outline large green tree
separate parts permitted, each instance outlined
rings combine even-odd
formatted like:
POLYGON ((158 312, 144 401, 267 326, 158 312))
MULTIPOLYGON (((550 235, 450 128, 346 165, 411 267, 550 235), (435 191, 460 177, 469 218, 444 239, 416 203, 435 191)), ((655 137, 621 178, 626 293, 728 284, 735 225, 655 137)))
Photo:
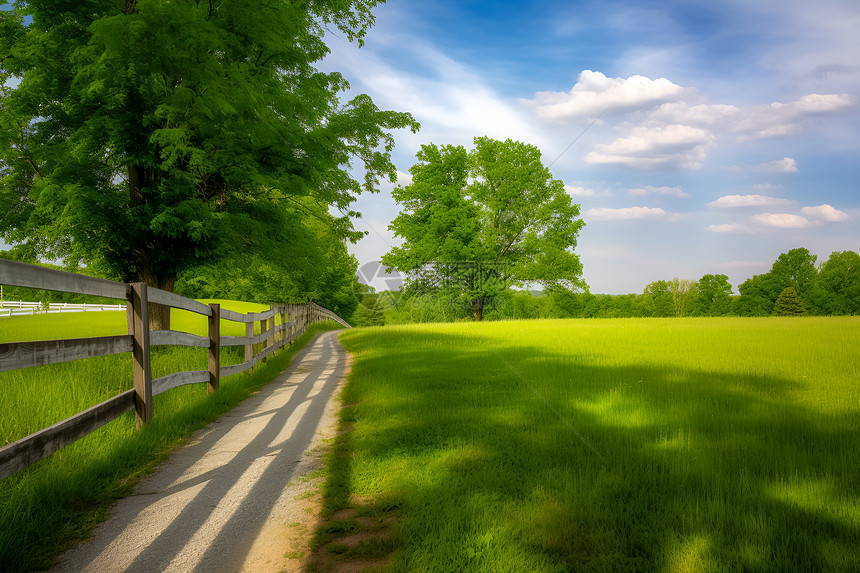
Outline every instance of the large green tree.
POLYGON ((697 282, 689 279, 680 279, 676 276, 669 284, 669 290, 672 295, 672 299, 675 316, 680 317, 687 316, 692 311, 698 297, 697 282))
POLYGON ((739 315, 762 316, 767 316, 771 314, 775 303, 785 288, 791 287, 802 300, 806 308, 811 307, 812 289, 817 277, 817 271, 815 263, 817 257, 804 248, 797 248, 781 254, 773 264, 770 271, 761 275, 756 275, 740 284, 738 289, 741 295, 736 302, 735 308, 739 315))
POLYGON ((816 312, 828 315, 860 315, 860 255, 853 251, 831 252, 827 261, 821 266, 813 292, 814 305, 816 312))
POLYGON ((676 314, 673 293, 671 289, 671 284, 669 281, 659 280, 648 284, 643 291, 644 305, 647 316, 660 317, 669 317, 676 314))
POLYGON ((393 178, 396 171, 391 161, 392 129, 418 126, 408 114, 379 110, 365 94, 343 104, 338 97, 349 85, 339 73, 322 73, 314 67, 329 51, 323 40, 325 30, 335 28, 359 43, 373 21, 371 10, 379 0, 315 0, 311 2, 286 2, 279 0, 174 0, 18 0, 11 11, 0 11, 0 162, 0 236, 8 242, 28 245, 32 252, 70 264, 99 265, 109 276, 171 290, 180 271, 225 253, 224 240, 257 229, 266 232, 266 225, 244 225, 248 221, 265 222, 272 212, 304 196, 341 213, 330 225, 343 238, 355 238, 348 208, 361 191, 375 189, 381 178, 393 178), (360 182, 352 175, 351 166, 364 176, 360 182))
POLYGON ((382 257, 383 263, 408 274, 407 288, 438 293, 454 293, 463 299, 475 320, 481 320, 484 307, 510 287, 538 283, 546 287, 583 288, 581 263, 573 250, 583 222, 579 217, 579 206, 573 203, 560 180, 553 179, 551 172, 542 162, 540 151, 534 146, 510 140, 501 141, 479 136, 474 140, 475 148, 469 152, 462 146, 425 144, 417 154, 418 161, 410 168, 412 183, 394 190, 393 195, 403 210, 389 226, 405 242, 382 257))
POLYGON ((255 240, 250 245, 234 239, 227 242, 242 245, 227 254, 227 263, 195 265, 179 273, 176 284, 176 293, 195 298, 223 298, 268 303, 313 301, 348 319, 354 312, 357 302, 354 292, 354 284, 358 261, 348 253, 346 245, 331 228, 331 216, 307 199, 299 203, 300 209, 281 209, 274 207, 265 223, 249 220, 245 224, 271 228, 267 234, 260 228, 247 234, 255 240))
POLYGON ((697 284, 698 297, 696 302, 695 309, 696 314, 703 316, 719 316, 727 314, 731 311, 731 303, 732 287, 726 274, 705 274, 700 279, 697 284))

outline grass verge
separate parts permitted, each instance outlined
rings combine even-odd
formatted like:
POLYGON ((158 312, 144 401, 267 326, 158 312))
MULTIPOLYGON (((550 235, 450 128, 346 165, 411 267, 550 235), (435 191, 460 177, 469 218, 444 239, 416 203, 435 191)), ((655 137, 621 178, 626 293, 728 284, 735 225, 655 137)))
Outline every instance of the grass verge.
MULTIPOLYGON (((293 344, 254 368, 253 373, 242 373, 222 379, 220 391, 208 396, 204 384, 184 386, 154 397, 154 420, 140 432, 134 430, 134 413, 129 413, 36 464, 0 482, 0 571, 39 570, 49 568, 58 554, 90 534, 95 525, 104 519, 111 502, 128 494, 138 479, 152 471, 171 450, 188 439, 195 430, 203 427, 262 387, 288 366, 293 356, 318 332, 342 327, 333 323, 315 323, 293 344)), ((131 387, 131 356, 110 356, 43 367, 0 373, 0 443, 8 443, 82 410, 131 387)), ((4 319, 0 341, 122 334, 126 326, 124 313, 91 313, 81 323, 81 315, 49 315, 41 325, 25 321, 44 317, 19 317, 4 319)), ((176 371, 206 369, 206 353, 194 348, 165 347, 153 356, 153 377, 176 371)), ((174 314, 173 328, 200 334, 205 332, 205 321, 181 312, 174 314)), ((241 347, 223 349, 222 364, 242 362, 241 347)), ((257 311, 261 305, 220 301, 226 308, 242 312, 257 311)), ((244 335, 244 326, 224 321, 223 329, 241 329, 227 334, 244 335)))
POLYGON ((339 339, 355 358, 343 399, 342 423, 348 428, 334 448, 326 493, 329 510, 350 505, 351 498, 383 500, 402 514, 391 569, 398 571, 860 571, 860 318, 742 319, 703 319, 566 320, 367 328, 343 332, 339 339))

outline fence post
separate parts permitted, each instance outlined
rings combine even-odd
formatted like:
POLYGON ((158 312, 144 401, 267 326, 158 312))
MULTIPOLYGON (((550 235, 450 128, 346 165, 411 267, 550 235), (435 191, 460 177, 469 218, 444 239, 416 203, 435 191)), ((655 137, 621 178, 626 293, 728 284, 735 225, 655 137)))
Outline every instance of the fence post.
MULTIPOLYGON (((253 345, 254 344, 250 343, 245 345, 245 350, 244 361, 247 362, 253 359, 254 354, 253 345)), ((252 337, 254 334, 254 322, 246 322, 245 325, 245 337, 252 337)), ((254 371, 252 367, 250 371, 254 371)))
MULTIPOLYGON (((268 330, 267 326, 268 322, 268 319, 264 319, 259 321, 260 328, 261 334, 268 330)), ((268 336, 262 340, 260 347, 260 353, 268 346, 268 336)), ((263 357, 262 362, 265 363, 268 357, 263 357)))
MULTIPOLYGON (((276 335, 273 331, 266 340, 268 346, 272 346, 276 345, 276 335)), ((270 317, 272 318, 267 319, 266 324, 267 322, 267 330, 271 329, 273 330, 275 326, 276 321, 274 316, 270 317)), ((270 311, 274 308, 270 303, 270 311)))
POLYGON ((139 429, 151 420, 153 416, 149 320, 149 311, 147 287, 145 283, 132 283, 131 301, 133 312, 133 334, 134 338, 133 349, 134 375, 136 426, 139 429))
POLYGON ((216 391, 219 387, 220 375, 220 305, 215 303, 209 303, 213 313, 208 319, 209 341, 208 367, 209 373, 209 381, 207 386, 207 390, 210 394, 216 391))

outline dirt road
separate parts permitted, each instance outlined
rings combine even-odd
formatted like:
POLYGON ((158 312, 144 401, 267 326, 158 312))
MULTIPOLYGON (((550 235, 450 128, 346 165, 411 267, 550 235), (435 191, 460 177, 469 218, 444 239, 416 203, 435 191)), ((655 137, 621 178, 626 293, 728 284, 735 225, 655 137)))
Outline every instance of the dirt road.
POLYGON ((173 453, 157 472, 138 482, 133 494, 112 506, 109 519, 98 527, 93 538, 63 555, 53 572, 249 571, 276 571, 284 569, 283 553, 288 550, 289 524, 304 519, 296 501, 297 486, 287 486, 314 463, 305 453, 336 432, 336 401, 331 399, 343 381, 348 369, 348 358, 333 332, 322 333, 295 357, 290 367, 254 396, 196 434, 192 442, 173 453))

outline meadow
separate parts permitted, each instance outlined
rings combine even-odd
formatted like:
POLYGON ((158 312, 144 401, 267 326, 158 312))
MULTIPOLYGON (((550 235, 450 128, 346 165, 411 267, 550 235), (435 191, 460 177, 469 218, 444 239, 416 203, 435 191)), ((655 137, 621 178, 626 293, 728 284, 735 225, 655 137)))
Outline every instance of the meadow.
POLYGON ((393 571, 860 571, 860 318, 820 318, 585 319, 419 325, 355 329, 341 333, 340 340, 356 358, 344 395, 343 432, 332 453, 326 499, 329 510, 370 501, 399 513, 393 571))
MULTIPOLYGON (((25 470, 0 481, 0 571, 47 569, 58 552, 87 535, 104 516, 109 503, 128 493, 139 478, 151 471, 170 450, 273 378, 286 367, 294 354, 317 332, 340 326, 329 323, 315 323, 293 344, 248 372, 223 378, 219 391, 208 396, 205 383, 179 387, 154 397, 154 421, 137 432, 132 411, 25 470)), ((12 442, 70 416, 133 387, 131 354, 123 354, 0 373, 0 445, 12 442)), ((117 335, 126 333, 126 315, 122 312, 96 312, 80 314, 23 316, 0 319, 0 342, 117 335)), ((153 378, 178 371, 207 369, 207 349, 182 347, 154 347, 152 362, 153 378)), ((207 332, 206 318, 189 312, 172 309, 171 328, 204 336, 207 332)), ((269 306, 233 301, 203 300, 222 304, 223 308, 245 313, 266 310, 269 306)), ((244 347, 224 347, 221 356, 222 366, 244 361, 244 347)), ((245 335, 244 324, 221 320, 222 335, 245 335)))

